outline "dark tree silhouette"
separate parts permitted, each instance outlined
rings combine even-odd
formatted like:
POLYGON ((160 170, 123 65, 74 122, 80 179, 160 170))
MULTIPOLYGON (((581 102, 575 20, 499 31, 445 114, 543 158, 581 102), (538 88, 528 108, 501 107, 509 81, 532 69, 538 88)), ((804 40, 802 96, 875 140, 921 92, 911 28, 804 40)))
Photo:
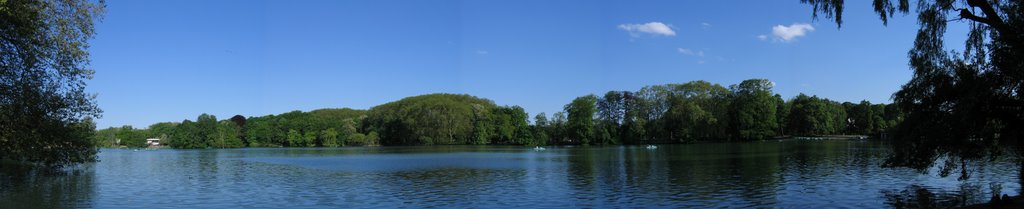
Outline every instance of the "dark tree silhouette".
POLYGON ((244 127, 246 123, 246 119, 244 116, 240 115, 236 115, 229 119, 233 122, 239 127, 244 127))
MULTIPOLYGON (((917 3, 919 29, 913 47, 908 54, 910 66, 914 73, 913 78, 893 95, 895 103, 906 115, 896 132, 895 152, 887 162, 887 166, 911 167, 924 171, 935 164, 938 159, 945 159, 941 164, 940 175, 947 175, 959 169, 961 180, 970 176, 965 165, 971 162, 1001 155, 1000 144, 1016 144, 1017 156, 1024 170, 1024 145, 1020 140, 1024 134, 1024 59, 1022 31, 1024 31, 1024 9, 1021 1, 949 0, 922 0, 917 3), (962 52, 947 51, 943 43, 947 25, 952 23, 969 24, 970 30, 962 52)), ((843 0, 800 0, 814 6, 813 13, 816 18, 819 13, 835 20, 838 26, 842 24, 843 0)), ((881 17, 884 25, 896 11, 906 14, 911 12, 908 0, 899 0, 895 4, 889 0, 873 0, 874 9, 881 17)))
POLYGON ((241 115, 236 115, 230 118, 230 119, 237 127, 237 131, 236 136, 237 134, 238 138, 242 140, 244 145, 247 146, 250 144, 246 136, 246 126, 245 128, 246 122, 246 117, 241 115))
POLYGON ((89 66, 88 40, 94 36, 94 20, 99 19, 103 11, 103 1, 97 2, 85 0, 0 0, 0 159, 43 165, 49 167, 60 167, 77 163, 95 161, 96 150, 91 139, 95 128, 91 118, 100 116, 101 111, 94 102, 94 96, 85 92, 86 80, 90 79, 94 72, 89 66))

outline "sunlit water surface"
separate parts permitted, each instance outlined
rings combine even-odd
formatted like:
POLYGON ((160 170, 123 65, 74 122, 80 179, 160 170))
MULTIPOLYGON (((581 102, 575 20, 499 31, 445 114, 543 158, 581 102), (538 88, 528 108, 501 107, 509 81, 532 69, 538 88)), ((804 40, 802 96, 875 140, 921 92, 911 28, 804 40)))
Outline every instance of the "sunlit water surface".
POLYGON ((883 168, 879 166, 890 150, 885 143, 873 141, 795 141, 662 145, 654 150, 639 146, 550 147, 542 151, 524 147, 460 146, 281 149, 170 150, 144 151, 105 149, 99 154, 100 162, 64 176, 7 178, 0 186, 0 207, 5 208, 385 208, 403 207, 508 208, 593 208, 648 207, 695 208, 720 207, 739 208, 762 207, 803 208, 882 208, 925 199, 948 204, 987 202, 993 186, 1001 188, 1001 193, 1015 195, 1020 193, 1016 167, 1009 158, 974 166, 971 178, 965 182, 957 181, 956 175, 943 178, 906 169, 883 168))

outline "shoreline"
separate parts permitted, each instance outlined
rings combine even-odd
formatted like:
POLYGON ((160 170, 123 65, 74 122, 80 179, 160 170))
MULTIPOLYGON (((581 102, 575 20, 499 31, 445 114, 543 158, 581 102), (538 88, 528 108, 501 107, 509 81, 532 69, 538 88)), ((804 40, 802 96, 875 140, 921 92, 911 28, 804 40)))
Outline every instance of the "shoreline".
POLYGON ((176 148, 162 145, 157 147, 95 147, 101 149, 120 149, 131 150, 135 149, 142 150, 160 150, 164 149, 181 150, 212 149, 233 149, 256 148, 345 148, 368 147, 420 147, 443 146, 507 146, 516 147, 518 146, 531 148, 536 146, 545 147, 571 147, 594 146, 634 146, 657 145, 686 144, 704 144, 727 143, 760 142, 780 141, 803 140, 815 141, 820 140, 878 140, 879 138, 866 135, 829 135, 807 136, 795 136, 785 135, 771 138, 771 139, 748 141, 702 141, 681 143, 677 142, 657 142, 638 144, 623 144, 591 145, 568 144, 560 145, 546 145, 542 146, 538 145, 502 144, 482 144, 478 145, 470 144, 444 144, 422 145, 392 145, 388 146, 376 144, 374 145, 352 146, 324 147, 296 147, 274 146, 243 147, 229 148, 208 147, 206 148, 176 148))

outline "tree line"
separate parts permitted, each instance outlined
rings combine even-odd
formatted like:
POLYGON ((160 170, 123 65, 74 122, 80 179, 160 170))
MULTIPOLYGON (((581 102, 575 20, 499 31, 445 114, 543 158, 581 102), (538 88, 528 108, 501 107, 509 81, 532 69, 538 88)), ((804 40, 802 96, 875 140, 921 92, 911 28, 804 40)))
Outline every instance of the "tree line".
POLYGON ((365 110, 343 109, 321 109, 308 112, 294 111, 277 115, 271 115, 247 118, 239 115, 220 121, 214 115, 202 114, 194 121, 188 119, 181 122, 165 122, 153 124, 146 128, 139 129, 130 126, 114 127, 98 130, 94 139, 97 145, 105 147, 145 147, 147 138, 159 138, 162 144, 176 148, 228 148, 251 147, 331 147, 351 145, 374 145, 377 140, 376 133, 364 134, 358 131, 359 123, 365 116, 365 110))
POLYGON ((536 115, 534 127, 539 130, 536 134, 545 134, 553 144, 636 144, 659 143, 684 143, 718 141, 752 141, 792 135, 809 136, 852 134, 877 136, 889 130, 899 123, 901 116, 894 106, 882 104, 840 102, 801 94, 787 101, 772 92, 773 83, 765 79, 751 79, 727 87, 705 81, 693 81, 688 83, 647 86, 635 92, 625 91, 609 91, 601 97, 590 95, 578 97, 565 107, 565 111, 556 113, 554 121, 548 121, 543 113, 536 115))
POLYGON ((195 120, 159 123, 140 129, 129 126, 113 127, 97 131, 95 140, 98 145, 108 147, 145 147, 147 138, 159 138, 163 144, 176 148, 300 147, 326 147, 380 145, 457 145, 461 144, 526 145, 600 145, 762 140, 787 136, 811 136, 849 134, 877 136, 895 127, 903 117, 895 106, 883 104, 840 102, 802 94, 787 100, 772 91, 774 83, 766 79, 750 79, 728 87, 704 81, 648 86, 636 91, 609 91, 602 96, 587 95, 576 98, 550 117, 542 112, 531 117, 521 106, 498 106, 490 100, 462 94, 431 94, 409 97, 365 110, 347 109, 321 109, 308 112, 296 111, 281 114, 246 118, 240 115, 219 121, 214 115, 202 114, 195 120))

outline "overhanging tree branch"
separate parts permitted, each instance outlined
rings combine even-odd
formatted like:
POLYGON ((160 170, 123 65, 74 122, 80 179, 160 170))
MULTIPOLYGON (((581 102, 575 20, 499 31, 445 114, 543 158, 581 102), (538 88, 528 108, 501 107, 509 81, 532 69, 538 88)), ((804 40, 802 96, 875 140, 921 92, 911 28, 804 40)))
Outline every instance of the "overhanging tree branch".
POLYGON ((974 15, 974 14, 967 9, 960 9, 960 16, 962 19, 966 19, 985 24, 991 26, 993 26, 993 24, 989 19, 974 15))
POLYGON ((1024 47, 1024 44, 1019 39, 1020 34, 1012 28, 1009 27, 1002 19, 996 11, 992 4, 991 4, 986 0, 968 0, 967 2, 970 7, 978 7, 986 16, 982 17, 975 15, 967 9, 960 9, 960 14, 961 18, 966 19, 985 24, 995 29, 1006 42, 1013 46, 1020 48, 1024 47))

